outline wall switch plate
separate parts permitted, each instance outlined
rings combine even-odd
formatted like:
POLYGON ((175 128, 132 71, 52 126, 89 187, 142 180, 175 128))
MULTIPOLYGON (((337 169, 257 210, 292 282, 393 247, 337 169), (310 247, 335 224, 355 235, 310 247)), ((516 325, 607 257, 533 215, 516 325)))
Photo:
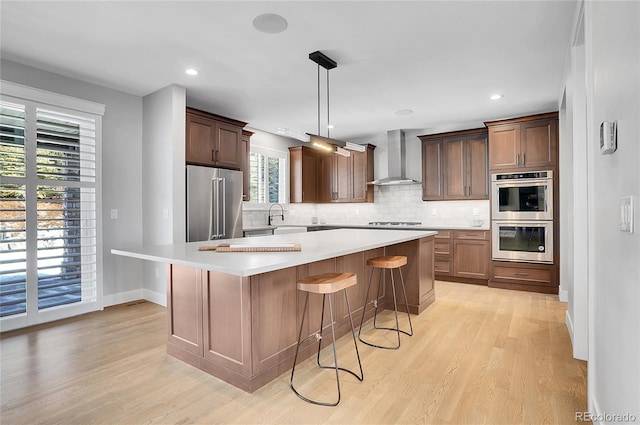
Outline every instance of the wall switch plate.
POLYGON ((118 219, 118 210, 116 209, 111 209, 110 212, 110 219, 118 219))
POLYGON ((169 219, 169 210, 167 209, 163 209, 162 211, 163 219, 169 219))
POLYGON ((438 210, 436 208, 432 208, 431 211, 431 215, 433 216, 437 216, 438 214, 438 210))
POLYGON ((633 196, 621 198, 619 203, 620 209, 620 223, 619 225, 620 231, 624 232, 633 233, 634 231, 634 209, 633 196))
POLYGON ((477 208, 473 208, 472 213, 473 216, 478 216, 479 214, 479 209, 477 208))

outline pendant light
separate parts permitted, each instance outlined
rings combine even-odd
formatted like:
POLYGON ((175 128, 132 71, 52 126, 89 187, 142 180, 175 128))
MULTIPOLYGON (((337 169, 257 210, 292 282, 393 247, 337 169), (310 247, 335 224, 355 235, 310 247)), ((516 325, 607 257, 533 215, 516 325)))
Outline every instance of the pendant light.
POLYGON ((337 67, 337 63, 327 56, 319 51, 309 53, 309 59, 318 65, 317 81, 318 93, 318 134, 316 135, 309 133, 310 142, 313 147, 335 153, 344 156, 350 156, 349 151, 342 148, 347 147, 347 143, 330 138, 330 130, 332 127, 330 124, 329 80, 329 70, 333 69, 337 67), (321 136, 321 123, 320 112, 321 108, 320 95, 320 69, 322 66, 326 71, 327 103, 327 137, 321 136))

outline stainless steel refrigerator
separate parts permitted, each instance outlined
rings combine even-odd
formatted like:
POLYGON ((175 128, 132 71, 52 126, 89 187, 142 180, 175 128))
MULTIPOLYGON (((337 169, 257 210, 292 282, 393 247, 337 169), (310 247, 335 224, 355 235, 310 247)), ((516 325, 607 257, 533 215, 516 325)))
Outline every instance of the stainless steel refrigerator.
POLYGON ((187 206, 186 210, 187 222, 187 242, 221 239, 238 238, 243 237, 242 220, 242 207, 243 173, 238 171, 207 167, 187 165, 186 169, 187 197, 187 206))

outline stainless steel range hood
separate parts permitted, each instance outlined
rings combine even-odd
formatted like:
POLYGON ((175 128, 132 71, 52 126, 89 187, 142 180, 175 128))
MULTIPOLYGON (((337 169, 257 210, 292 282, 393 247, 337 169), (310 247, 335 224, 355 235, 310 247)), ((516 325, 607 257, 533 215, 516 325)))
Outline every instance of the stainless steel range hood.
POLYGON ((421 182, 406 177, 406 149, 405 134, 403 130, 392 130, 387 132, 388 152, 388 177, 378 179, 367 183, 380 186, 414 184, 421 184, 421 182))

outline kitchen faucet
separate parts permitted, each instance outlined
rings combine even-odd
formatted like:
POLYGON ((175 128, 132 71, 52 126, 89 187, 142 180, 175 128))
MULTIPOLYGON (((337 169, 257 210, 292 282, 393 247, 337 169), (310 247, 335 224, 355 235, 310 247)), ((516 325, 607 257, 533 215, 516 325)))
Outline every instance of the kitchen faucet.
POLYGON ((284 209, 281 204, 276 203, 271 205, 268 211, 268 225, 271 226, 273 217, 280 217, 284 222, 284 209), (272 215, 271 213, 271 209, 276 205, 280 207, 281 209, 281 214, 272 215))

